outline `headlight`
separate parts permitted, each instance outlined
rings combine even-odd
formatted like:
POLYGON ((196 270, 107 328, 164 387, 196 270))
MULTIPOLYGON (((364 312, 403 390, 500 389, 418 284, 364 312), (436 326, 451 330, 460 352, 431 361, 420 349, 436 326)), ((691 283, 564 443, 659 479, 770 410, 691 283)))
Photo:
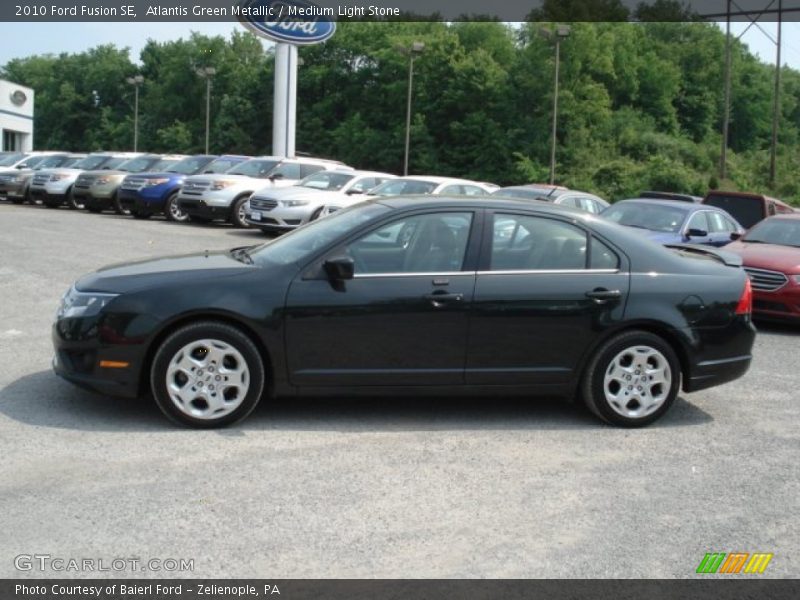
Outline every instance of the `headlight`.
POLYGON ((170 180, 167 178, 158 178, 154 179, 147 179, 145 182, 145 187, 148 187, 160 185, 164 183, 166 183, 170 180))
POLYGON ((67 178, 71 176, 67 174, 54 174, 50 177, 50 181, 59 181, 67 178))
POLYGON ((73 286, 63 295, 56 317, 59 318, 88 317, 98 314, 98 312, 119 294, 113 294, 90 292, 79 292, 73 286))
POLYGON ((233 185, 237 182, 236 181, 228 180, 220 180, 212 183, 210 190, 214 191, 221 190, 233 185))
POLYGON ((287 207, 291 207, 304 206, 309 204, 309 200, 285 200, 281 202, 281 206, 287 207))
POLYGON ((12 182, 16 183, 20 183, 24 182, 27 178, 27 176, 23 175, 18 175, 12 179, 12 182))
POLYGON ((112 181, 110 177, 101 177, 97 179, 94 182, 95 185, 104 185, 109 183, 112 181))

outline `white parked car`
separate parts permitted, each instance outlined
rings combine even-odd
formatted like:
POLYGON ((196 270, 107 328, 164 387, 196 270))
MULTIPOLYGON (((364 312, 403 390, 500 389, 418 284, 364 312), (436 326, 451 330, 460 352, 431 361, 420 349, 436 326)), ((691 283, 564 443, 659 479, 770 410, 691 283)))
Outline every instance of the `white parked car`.
MULTIPOLYGON (((396 178, 370 190, 368 197, 406 195, 428 195, 481 196, 489 195, 498 187, 493 184, 462 179, 433 176, 406 176, 396 178)), ((357 203, 365 199, 364 197, 345 197, 328 201, 315 216, 321 218, 341 209, 357 203)))
POLYGON ((246 208, 246 222, 252 226, 260 228, 266 233, 290 231, 316 218, 324 205, 328 203, 361 196, 382 183, 396 177, 387 173, 338 169, 318 172, 307 177, 294 186, 276 189, 270 186, 260 189, 253 193, 246 208))
POLYGON ((290 187, 308 175, 324 170, 350 169, 341 162, 331 160, 301 157, 291 158, 271 156, 262 156, 238 164, 224 173, 196 175, 186 178, 180 190, 177 201, 180 210, 186 213, 191 221, 208 222, 214 220, 226 220, 239 227, 249 227, 245 219, 246 203, 255 190, 262 189, 266 186, 271 188, 290 187))

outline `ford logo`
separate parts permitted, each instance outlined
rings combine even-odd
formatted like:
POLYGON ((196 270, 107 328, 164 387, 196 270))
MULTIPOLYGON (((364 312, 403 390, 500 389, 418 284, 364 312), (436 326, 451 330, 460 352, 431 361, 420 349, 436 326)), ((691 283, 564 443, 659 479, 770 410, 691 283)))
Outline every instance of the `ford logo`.
POLYGON ((300 45, 308 45, 323 42, 332 36, 336 31, 335 10, 329 7, 320 7, 313 3, 305 0, 243 0, 236 8, 235 13, 242 24, 257 35, 276 41, 300 45))

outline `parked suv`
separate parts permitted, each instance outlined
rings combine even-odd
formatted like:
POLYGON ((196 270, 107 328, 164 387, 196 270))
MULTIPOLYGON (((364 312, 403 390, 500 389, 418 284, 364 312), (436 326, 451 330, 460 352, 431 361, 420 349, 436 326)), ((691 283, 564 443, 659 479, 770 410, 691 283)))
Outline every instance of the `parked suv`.
POLYGON ((184 221, 189 217, 180 210, 177 201, 180 188, 187 176, 203 173, 215 174, 224 172, 250 158, 245 156, 226 155, 222 156, 208 155, 197 155, 188 157, 160 172, 150 172, 127 175, 123 180, 117 193, 118 201, 123 210, 130 211, 131 215, 139 219, 146 219, 155 214, 164 213, 169 221, 184 221))
POLYGON ((251 196, 246 208, 246 222, 252 226, 259 227, 266 233, 289 231, 314 219, 325 204, 343 198, 364 194, 378 185, 396 177, 390 174, 377 172, 346 170, 328 170, 315 173, 307 177, 294 186, 276 189, 270 186, 258 190, 251 196))
POLYGON ((41 201, 47 208, 55 208, 67 203, 72 208, 83 208, 83 205, 76 201, 72 193, 74 183, 82 172, 103 168, 114 169, 127 160, 140 154, 129 153, 97 152, 91 154, 67 168, 62 168, 42 170, 34 175, 31 181, 29 195, 33 201, 41 201))
POLYGON ((248 227, 245 217, 245 204, 254 191, 268 185, 272 187, 289 187, 308 175, 323 170, 350 168, 337 161, 309 158, 290 158, 271 156, 263 156, 238 164, 223 174, 211 175, 199 175, 187 178, 180 190, 178 200, 180 209, 188 214, 189 218, 194 221, 206 222, 214 220, 228 220, 233 224, 240 227, 248 227))
POLYGON ((113 168, 105 165, 98 171, 87 171, 78 176, 73 189, 73 196, 77 202, 82 203, 89 212, 98 213, 110 209, 119 214, 127 214, 126 210, 120 205, 117 193, 124 178, 130 173, 140 173, 148 171, 162 171, 176 164, 186 157, 182 155, 161 155, 149 154, 132 158, 113 168))
POLYGON ((702 203, 722 209, 734 217, 745 229, 749 229, 762 220, 768 217, 780 214, 789 214, 795 212, 793 208, 780 200, 759 194, 754 193, 732 192, 717 190, 712 190, 707 193, 702 203))
POLYGON ((86 155, 62 153, 55 153, 48 155, 39 155, 19 165, 13 170, 0 172, 0 198, 5 198, 17 205, 29 200, 29 188, 33 175, 39 170, 70 166, 86 155))

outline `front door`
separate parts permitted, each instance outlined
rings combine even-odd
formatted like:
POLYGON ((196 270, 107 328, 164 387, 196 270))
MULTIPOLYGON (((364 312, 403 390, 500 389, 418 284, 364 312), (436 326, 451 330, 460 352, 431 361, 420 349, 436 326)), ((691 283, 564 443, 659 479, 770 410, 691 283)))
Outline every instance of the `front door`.
POLYGON ((463 383, 468 313, 475 284, 475 268, 467 269, 467 251, 470 244, 475 244, 475 212, 465 210, 421 213, 396 218, 330 253, 329 257, 350 256, 355 264, 355 278, 335 283, 324 277, 299 276, 290 286, 286 308, 286 341, 289 375, 292 384, 302 386, 407 386, 463 383))

